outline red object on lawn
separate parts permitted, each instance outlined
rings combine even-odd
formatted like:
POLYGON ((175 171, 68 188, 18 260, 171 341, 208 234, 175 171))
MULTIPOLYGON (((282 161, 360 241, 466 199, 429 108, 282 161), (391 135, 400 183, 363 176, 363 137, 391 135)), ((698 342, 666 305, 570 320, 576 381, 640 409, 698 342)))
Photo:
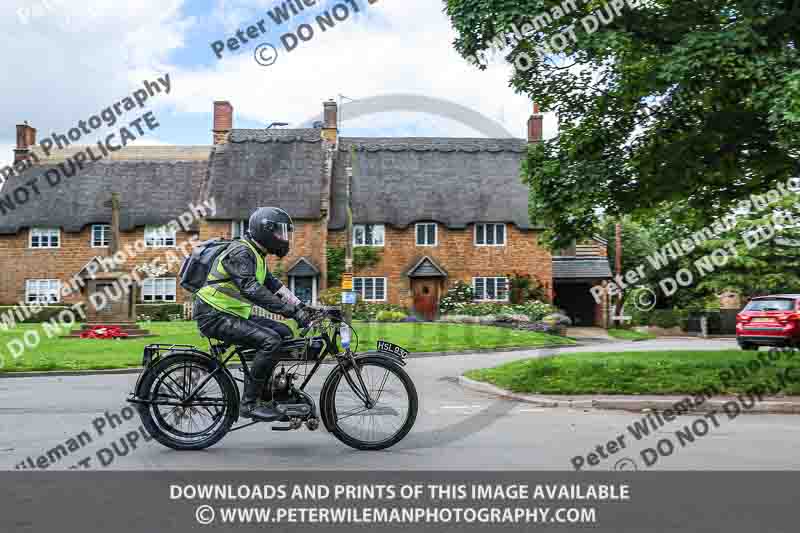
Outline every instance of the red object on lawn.
POLYGON ((80 338, 101 339, 112 339, 128 337, 128 334, 124 332, 118 326, 96 326, 81 333, 80 338))

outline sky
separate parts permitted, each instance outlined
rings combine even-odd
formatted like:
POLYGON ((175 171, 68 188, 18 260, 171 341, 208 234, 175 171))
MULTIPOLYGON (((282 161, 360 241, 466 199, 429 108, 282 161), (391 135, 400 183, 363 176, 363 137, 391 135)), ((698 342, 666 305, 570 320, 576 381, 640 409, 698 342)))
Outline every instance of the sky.
MULTIPOLYGON (((483 72, 468 64, 451 46, 455 35, 439 0, 330 0, 323 0, 288 20, 275 21, 268 15, 291 0, 137 0, 131 3, 114 0, 3 0, 0 10, 0 38, 4 76, 0 109, 0 162, 7 164, 13 157, 16 124, 26 121, 38 130, 38 138, 66 131, 141 88, 143 81, 170 75, 171 93, 154 96, 140 108, 126 112, 114 128, 96 130, 91 137, 109 133, 151 110, 160 126, 137 142, 144 144, 210 145, 213 101, 229 100, 234 108, 234 128, 260 128, 277 121, 296 126, 321 113, 324 100, 344 98, 342 136, 432 136, 483 137, 481 133, 455 120, 420 112, 384 112, 347 120, 346 102, 389 94, 410 94, 443 99, 478 112, 499 123, 514 136, 525 137, 531 102, 508 87, 512 68, 498 60, 483 72), (210 43, 236 37, 236 32, 262 21, 265 31, 232 51, 226 48, 219 59, 210 43), (273 65, 263 66, 255 61, 255 51, 262 42, 272 44, 278 52, 273 65), (315 31, 289 52, 285 45, 304 23, 315 31), (316 17, 328 15, 335 25, 322 28, 316 17)), ((555 118, 545 116, 545 138, 554 135, 555 118)))

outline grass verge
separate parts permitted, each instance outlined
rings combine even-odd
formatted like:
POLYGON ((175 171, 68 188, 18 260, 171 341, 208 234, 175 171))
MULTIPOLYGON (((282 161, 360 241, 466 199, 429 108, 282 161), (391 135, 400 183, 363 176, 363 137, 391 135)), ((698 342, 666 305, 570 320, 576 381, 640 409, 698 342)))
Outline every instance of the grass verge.
MULTIPOLYGON (((0 372, 108 369, 135 367, 140 365, 144 346, 153 343, 191 344, 202 348, 208 345, 200 336, 194 322, 155 322, 142 325, 157 336, 151 338, 123 340, 108 340, 48 338, 39 324, 21 325, 9 331, 0 331, 0 372), (28 347, 16 358, 8 345, 15 339, 22 340, 26 333, 29 340, 34 338, 34 330, 41 340, 35 347, 28 347)), ((516 347, 525 348, 549 345, 567 345, 575 343, 565 338, 536 332, 520 331, 494 327, 471 325, 435 323, 355 323, 354 327, 359 337, 359 351, 374 349, 379 338, 399 345, 413 352, 459 351, 516 347)))
POLYGON ((609 329, 608 334, 613 338, 630 341, 638 341, 654 339, 657 337, 651 333, 644 333, 633 330, 621 329, 609 329))
POLYGON ((770 360, 767 352, 725 350, 721 351, 661 351, 614 353, 582 353, 516 361, 493 368, 469 371, 465 374, 468 378, 493 384, 502 388, 521 393, 548 394, 698 394, 712 387, 720 394, 745 392, 755 386, 777 386, 780 382, 778 374, 786 376, 786 386, 781 392, 787 394, 800 394, 800 355, 785 352, 775 361, 770 360))

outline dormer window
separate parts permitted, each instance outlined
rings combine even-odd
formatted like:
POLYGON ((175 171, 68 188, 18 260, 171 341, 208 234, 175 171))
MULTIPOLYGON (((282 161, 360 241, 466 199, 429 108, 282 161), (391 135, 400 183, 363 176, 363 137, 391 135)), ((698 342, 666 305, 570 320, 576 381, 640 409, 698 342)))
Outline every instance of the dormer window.
POLYGON ((385 229, 383 224, 365 224, 353 226, 353 246, 384 246, 384 241, 385 229))
POLYGON ((31 228, 30 233, 30 248, 35 248, 39 249, 46 248, 60 248, 60 228, 31 228))
POLYGON ((506 225, 504 224, 487 223, 475 224, 475 246, 505 246, 506 238, 506 225))
POLYGON ((420 223, 416 225, 416 246, 437 246, 438 242, 437 235, 437 223, 420 223))

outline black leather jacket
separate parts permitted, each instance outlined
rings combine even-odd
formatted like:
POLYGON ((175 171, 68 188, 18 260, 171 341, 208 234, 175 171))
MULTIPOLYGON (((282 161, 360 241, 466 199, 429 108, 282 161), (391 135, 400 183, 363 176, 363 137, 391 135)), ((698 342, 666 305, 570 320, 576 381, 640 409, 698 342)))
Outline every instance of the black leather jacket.
MULTIPOLYGON (((288 318, 293 318, 297 312, 297 307, 284 301, 276 294, 284 287, 281 281, 274 277, 267 267, 267 274, 263 285, 256 280, 256 259, 252 251, 246 246, 234 244, 235 248, 228 253, 222 260, 223 267, 239 290, 242 296, 254 304, 258 306, 288 318)), ((254 244, 255 249, 259 247, 254 244)))

